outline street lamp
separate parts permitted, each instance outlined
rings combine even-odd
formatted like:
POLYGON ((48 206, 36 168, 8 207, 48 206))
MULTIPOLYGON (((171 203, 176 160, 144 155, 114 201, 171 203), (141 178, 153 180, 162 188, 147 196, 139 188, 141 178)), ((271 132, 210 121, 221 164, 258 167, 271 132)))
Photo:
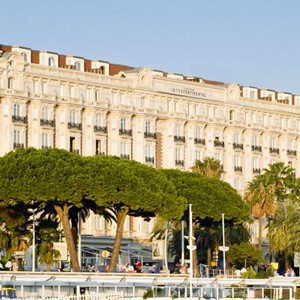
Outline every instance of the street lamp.
POLYGON ((32 247, 32 272, 35 272, 35 257, 36 259, 35 250, 35 242, 36 244, 35 237, 35 209, 32 210, 33 226, 33 230, 32 247))

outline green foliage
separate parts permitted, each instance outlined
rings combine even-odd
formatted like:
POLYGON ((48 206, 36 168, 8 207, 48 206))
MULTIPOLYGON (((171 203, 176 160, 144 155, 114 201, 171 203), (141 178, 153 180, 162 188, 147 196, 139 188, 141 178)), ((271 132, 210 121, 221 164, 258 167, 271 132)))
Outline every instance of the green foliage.
POLYGON ((253 245, 252 244, 243 242, 244 243, 239 244, 235 244, 231 246, 228 252, 228 257, 233 263, 237 265, 238 268, 246 267, 248 265, 254 265, 258 263, 262 262, 262 252, 259 250, 253 245))
POLYGON ((221 213, 225 213, 225 219, 230 221, 235 224, 239 224, 249 219, 249 207, 244 202, 239 194, 227 183, 217 179, 204 176, 199 176, 199 174, 188 172, 184 172, 177 170, 161 170, 174 185, 175 185, 178 195, 187 199, 188 203, 192 204, 193 215, 194 219, 202 222, 208 219, 210 223, 212 222, 221 221, 221 213))
POLYGON ((196 160, 195 164, 191 169, 193 172, 198 173, 205 176, 214 178, 219 179, 221 178, 221 176, 224 172, 221 166, 221 165, 220 161, 210 157, 206 157, 203 161, 197 160, 196 160))
POLYGON ((253 269, 251 265, 250 267, 247 268, 247 272, 245 272, 242 274, 242 278, 245 279, 245 278, 252 279, 256 278, 257 274, 253 269))

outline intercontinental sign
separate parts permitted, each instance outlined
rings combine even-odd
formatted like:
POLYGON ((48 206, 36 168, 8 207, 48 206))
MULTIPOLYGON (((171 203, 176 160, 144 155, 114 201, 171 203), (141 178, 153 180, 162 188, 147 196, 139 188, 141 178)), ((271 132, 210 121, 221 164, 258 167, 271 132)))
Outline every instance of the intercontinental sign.
POLYGON ((205 98, 207 97, 207 93, 197 90, 196 90, 193 88, 171 88, 171 93, 176 94, 191 96, 205 98))

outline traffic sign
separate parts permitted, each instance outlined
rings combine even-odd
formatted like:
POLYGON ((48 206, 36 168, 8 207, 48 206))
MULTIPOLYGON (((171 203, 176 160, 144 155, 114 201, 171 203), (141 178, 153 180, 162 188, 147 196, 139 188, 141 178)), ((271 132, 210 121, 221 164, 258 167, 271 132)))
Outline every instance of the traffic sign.
POLYGON ((229 247, 227 246, 219 246, 219 250, 222 251, 228 251, 229 249, 229 247))
MULTIPOLYGON (((191 246, 191 250, 196 250, 197 247, 195 246, 191 246)), ((187 248, 190 249, 190 246, 188 244, 187 248)))

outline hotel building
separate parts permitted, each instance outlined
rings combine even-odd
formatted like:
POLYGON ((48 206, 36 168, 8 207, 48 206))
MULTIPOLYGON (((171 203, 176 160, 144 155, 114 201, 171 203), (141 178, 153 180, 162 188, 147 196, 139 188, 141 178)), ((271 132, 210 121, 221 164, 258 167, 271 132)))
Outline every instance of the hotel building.
MULTIPOLYGON (((242 194, 248 182, 271 163, 281 161, 292 166, 299 177, 300 121, 300 96, 290 93, 239 85, 235 83, 223 83, 196 77, 149 69, 145 67, 135 68, 115 64, 100 60, 93 60, 46 51, 38 51, 23 47, 0 45, 0 152, 1 156, 18 147, 53 148, 66 149, 84 156, 99 155, 115 155, 128 159, 132 159, 159 168, 176 168, 182 170, 190 170, 195 161, 210 157, 220 160, 224 170, 223 179, 235 188, 242 194)), ((109 224, 101 217, 92 214, 82 226, 82 239, 87 253, 102 250, 111 245, 114 236, 115 224, 109 224)), ((146 222, 141 219, 129 217, 126 221, 122 251, 125 256, 135 257, 147 256, 139 243, 148 240, 154 221, 146 222)))

